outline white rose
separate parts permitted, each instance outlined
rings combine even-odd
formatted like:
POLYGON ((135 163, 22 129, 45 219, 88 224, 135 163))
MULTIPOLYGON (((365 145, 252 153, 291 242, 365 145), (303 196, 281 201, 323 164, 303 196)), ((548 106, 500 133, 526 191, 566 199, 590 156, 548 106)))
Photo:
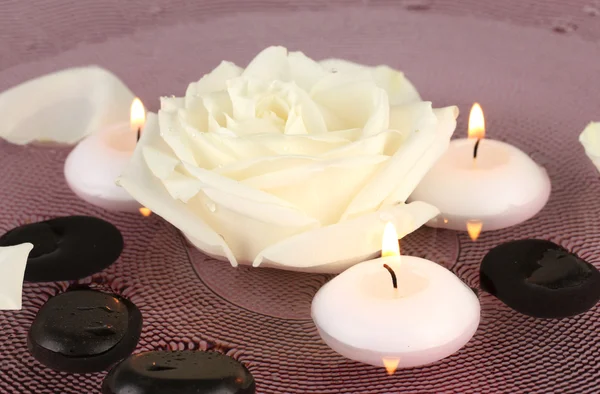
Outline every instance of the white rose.
POLYGON ((180 229, 194 245, 210 256, 229 260, 234 266, 240 263, 316 272, 338 272, 377 253, 381 248, 381 238, 385 223, 391 220, 402 235, 412 232, 437 214, 437 208, 422 202, 404 203, 423 176, 445 150, 456 125, 457 107, 432 109, 431 102, 421 102, 415 89, 401 73, 384 66, 372 68, 338 60, 315 62, 299 52, 288 53, 285 48, 272 47, 263 51, 244 69, 225 61, 198 82, 190 84, 184 98, 163 98, 158 116, 150 114, 134 156, 119 182, 138 201, 180 229))
POLYGON ((598 170, 600 172, 600 122, 593 122, 588 125, 580 135, 579 140, 584 147, 586 153, 598 170))

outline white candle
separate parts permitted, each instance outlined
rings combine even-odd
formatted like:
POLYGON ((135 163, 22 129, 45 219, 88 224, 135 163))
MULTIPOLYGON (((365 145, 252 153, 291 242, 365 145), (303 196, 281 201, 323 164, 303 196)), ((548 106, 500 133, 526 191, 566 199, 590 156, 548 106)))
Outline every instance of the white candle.
POLYGON ((124 189, 116 185, 115 181, 121 174, 131 157, 136 145, 138 134, 144 125, 145 117, 145 110, 140 100, 136 98, 133 102, 131 108, 131 119, 129 123, 117 124, 97 132, 81 141, 68 156, 65 163, 64 172, 67 183, 74 193, 87 202, 111 211, 123 211, 134 212, 139 210, 140 206, 124 189))
POLYGON ((538 213, 546 204, 550 195, 551 185, 546 171, 523 152, 510 144, 483 138, 485 133, 485 125, 481 106, 474 104, 469 120, 469 138, 453 140, 446 152, 422 180, 411 196, 411 200, 425 201, 437 207, 442 213, 427 225, 458 230, 467 230, 470 223, 478 223, 481 231, 501 229, 515 225, 529 219, 538 213))
POLYGON ((341 355, 353 360, 377 366, 411 367, 433 363, 454 353, 467 343, 474 334, 478 326, 480 317, 480 307, 478 299, 472 290, 447 269, 431 261, 411 256, 399 256, 398 239, 393 226, 389 222, 384 233, 384 245, 381 258, 360 263, 348 269, 323 286, 312 301, 312 317, 324 342, 341 355), (392 271, 397 279, 397 288, 393 287, 392 271))

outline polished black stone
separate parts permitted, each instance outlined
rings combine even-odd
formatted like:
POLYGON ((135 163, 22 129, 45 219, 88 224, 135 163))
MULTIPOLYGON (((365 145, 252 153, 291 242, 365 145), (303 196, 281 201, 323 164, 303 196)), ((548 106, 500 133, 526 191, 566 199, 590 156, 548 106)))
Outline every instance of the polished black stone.
POLYGON ((600 299, 600 273, 597 268, 553 242, 543 240, 529 239, 508 242, 495 247, 484 257, 480 269, 480 281, 482 289, 492 294, 514 310, 533 317, 550 318, 559 318, 577 315, 591 309, 600 299))
POLYGON ((70 216, 24 225, 11 230, 0 237, 0 246, 10 246, 28 242, 32 243, 34 247, 28 258, 25 275, 25 281, 36 282, 64 281, 80 279, 100 271, 114 263, 121 254, 123 247, 123 238, 118 229, 110 223, 97 218, 84 216, 70 216))
POLYGON ((255 383, 251 374, 242 364, 230 357, 219 353, 196 351, 179 351, 173 352, 157 351, 134 354, 110 371, 103 383, 102 394, 165 394, 251 394, 255 393, 255 383))
POLYGON ((61 294, 50 299, 39 311, 28 333, 28 347, 30 352, 38 361, 54 370, 77 373, 96 372, 106 369, 130 355, 138 343, 142 327, 142 317, 138 308, 128 300, 113 294, 104 293, 92 290, 76 290, 61 294))

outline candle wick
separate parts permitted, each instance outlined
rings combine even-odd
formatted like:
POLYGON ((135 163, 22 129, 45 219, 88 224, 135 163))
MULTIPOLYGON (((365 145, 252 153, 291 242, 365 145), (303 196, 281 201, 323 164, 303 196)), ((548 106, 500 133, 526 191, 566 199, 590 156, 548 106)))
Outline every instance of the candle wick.
POLYGON ((394 289, 396 289, 398 288, 397 283, 397 279, 396 275, 394 271, 388 264, 384 264, 383 267, 387 269, 391 276, 394 289))
POLYGON ((138 143, 141 137, 141 128, 140 126, 137 130, 137 140, 136 140, 138 143))
POLYGON ((473 157, 475 160, 477 157, 477 155, 479 146, 481 139, 482 138, 478 138, 474 146, 473 157))

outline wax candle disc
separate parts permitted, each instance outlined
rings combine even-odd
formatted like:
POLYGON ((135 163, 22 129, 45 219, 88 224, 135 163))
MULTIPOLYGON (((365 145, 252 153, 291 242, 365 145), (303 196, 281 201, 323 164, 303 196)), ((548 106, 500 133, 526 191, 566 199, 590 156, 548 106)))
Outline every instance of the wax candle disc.
POLYGON ((28 348, 32 355, 41 363, 55 370, 75 373, 96 372, 104 370, 131 354, 138 342, 142 327, 142 317, 138 308, 128 300, 113 294, 109 294, 91 290, 75 290, 53 297, 40 309, 29 331, 28 338, 28 348))
POLYGON ((9 231, 0 238, 0 246, 12 246, 27 242, 32 243, 34 247, 28 258, 25 276, 26 281, 39 282, 76 280, 100 271, 111 265, 121 254, 123 247, 122 235, 116 227, 105 221, 94 217, 78 216, 69 216, 25 225, 9 231))
POLYGON ((185 394, 189 393, 208 394, 255 394, 255 384, 254 379, 248 370, 239 362, 228 356, 216 352, 184 351, 169 352, 161 351, 153 351, 133 355, 114 368, 103 381, 102 394, 125 394, 129 393, 144 394, 185 394))
POLYGON ((484 257, 480 269, 480 280, 482 289, 494 295, 508 306, 521 313, 535 317, 548 318, 560 318, 580 314, 592 308, 600 299, 600 273, 597 268, 560 246, 550 241, 531 239, 507 242, 494 248, 484 257))

